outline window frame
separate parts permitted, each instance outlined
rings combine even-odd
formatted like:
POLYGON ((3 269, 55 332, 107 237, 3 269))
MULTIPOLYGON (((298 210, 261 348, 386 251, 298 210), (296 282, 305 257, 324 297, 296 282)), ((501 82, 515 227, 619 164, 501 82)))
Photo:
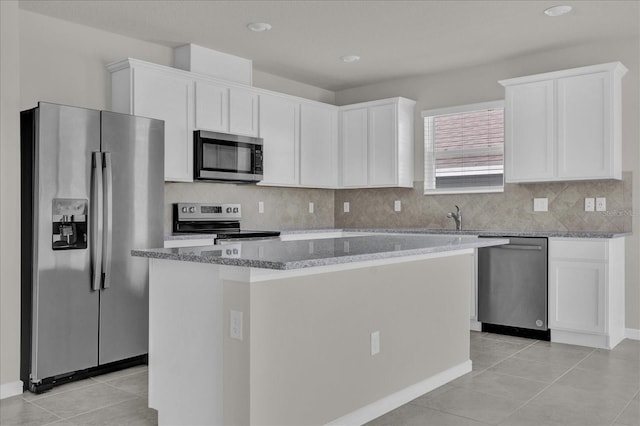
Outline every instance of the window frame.
MULTIPOLYGON (((505 184, 504 175, 505 162, 504 157, 505 150, 504 143, 505 138, 503 134, 503 145, 502 149, 503 159, 503 182, 501 186, 466 187, 456 188, 444 188, 440 189, 430 188, 426 188, 426 183, 435 180, 435 176, 427 176, 428 172, 435 173, 436 169, 433 163, 435 159, 434 151, 427 145, 431 143, 426 139, 426 118, 443 115, 458 114, 476 111, 481 111, 500 108, 504 111, 505 105, 504 99, 470 104, 426 110, 421 111, 423 135, 424 169, 423 177, 425 185, 423 189, 423 195, 430 195, 459 194, 484 193, 503 193, 505 184)), ((498 148, 478 148, 479 152, 487 153, 496 152, 498 148)))

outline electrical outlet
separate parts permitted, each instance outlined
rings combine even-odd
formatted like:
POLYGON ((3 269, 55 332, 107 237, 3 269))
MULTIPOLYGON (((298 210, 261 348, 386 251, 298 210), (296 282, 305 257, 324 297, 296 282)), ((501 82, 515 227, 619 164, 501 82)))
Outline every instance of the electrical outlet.
POLYGON ((243 340, 243 313, 240 311, 230 310, 230 337, 239 340, 243 340))
POLYGON ((309 213, 313 214, 314 212, 314 204, 313 202, 309 202, 309 213))
POLYGON ((585 198, 585 206, 584 208, 585 212, 593 212, 595 209, 595 202, 594 198, 585 198))
POLYGON ((349 213, 350 209, 350 206, 349 202, 344 202, 343 205, 343 209, 344 213, 349 213))
POLYGON ((400 212, 401 210, 401 200, 395 200, 394 205, 394 211, 396 212, 400 212))
POLYGON ((605 212, 606 210, 606 198, 604 197, 600 197, 596 198, 596 211, 601 212, 605 212))
POLYGON ((349 241, 344 241, 343 246, 343 250, 345 253, 349 253, 350 249, 350 246, 349 241))
POLYGON ((313 254, 314 252, 314 243, 313 241, 309 241, 308 246, 308 250, 309 254, 313 254))
POLYGON ((264 213, 264 203, 263 201, 259 201, 258 204, 258 213, 264 213))
POLYGON ((379 353, 380 351, 380 331, 376 331, 371 333, 371 355, 373 356, 379 353))
POLYGON ((548 198, 534 198, 533 208, 534 212, 547 212, 548 210, 548 198))

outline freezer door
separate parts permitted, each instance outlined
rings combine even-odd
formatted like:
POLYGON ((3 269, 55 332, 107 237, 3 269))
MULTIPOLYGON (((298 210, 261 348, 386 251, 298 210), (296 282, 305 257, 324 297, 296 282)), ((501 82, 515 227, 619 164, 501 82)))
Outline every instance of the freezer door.
POLYGON ((35 115, 34 175, 32 196, 34 205, 33 230, 33 269, 32 286, 31 381, 37 383, 42 379, 95 366, 98 359, 98 313, 99 293, 91 289, 92 272, 90 252, 92 233, 82 232, 82 224, 92 227, 91 215, 93 209, 90 177, 92 173, 92 152, 100 150, 100 116, 98 111, 44 103, 40 103, 35 115))
POLYGON ((99 363, 103 364, 144 354, 148 352, 148 260, 131 256, 131 249, 162 247, 164 242, 163 232, 164 186, 164 121, 155 120, 102 111, 102 136, 105 228, 103 251, 103 283, 100 295, 100 330, 99 363))

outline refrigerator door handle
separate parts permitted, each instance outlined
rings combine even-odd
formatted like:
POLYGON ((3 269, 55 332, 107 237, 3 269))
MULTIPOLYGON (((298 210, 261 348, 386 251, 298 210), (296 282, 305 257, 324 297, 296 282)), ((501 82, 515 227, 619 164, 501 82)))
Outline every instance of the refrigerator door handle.
POLYGON ((92 289, 96 291, 100 289, 102 274, 103 227, 103 190, 102 167, 102 152, 92 152, 92 173, 91 204, 91 224, 90 228, 91 248, 91 263, 92 277, 91 281, 92 289))
POLYGON ((104 234, 102 260, 102 267, 104 275, 104 279, 102 285, 104 289, 109 288, 110 284, 111 272, 113 221, 113 179, 111 157, 111 152, 104 152, 103 155, 104 205, 104 234))

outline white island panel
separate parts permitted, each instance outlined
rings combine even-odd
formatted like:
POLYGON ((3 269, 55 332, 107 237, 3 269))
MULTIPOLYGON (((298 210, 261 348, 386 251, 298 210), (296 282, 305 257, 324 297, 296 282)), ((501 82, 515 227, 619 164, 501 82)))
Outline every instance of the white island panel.
POLYGON ((469 371, 469 284, 473 269, 473 250, 408 257, 376 266, 372 261, 327 267, 307 268, 304 275, 291 271, 280 271, 267 280, 264 274, 254 274, 259 279, 251 281, 253 269, 151 258, 151 316, 149 368, 150 405, 159 410, 159 424, 272 424, 285 425, 341 423, 364 423, 469 371), (230 310, 243 312, 242 341, 230 336, 230 310), (380 335, 380 353, 372 356, 370 337, 377 330, 380 335))

